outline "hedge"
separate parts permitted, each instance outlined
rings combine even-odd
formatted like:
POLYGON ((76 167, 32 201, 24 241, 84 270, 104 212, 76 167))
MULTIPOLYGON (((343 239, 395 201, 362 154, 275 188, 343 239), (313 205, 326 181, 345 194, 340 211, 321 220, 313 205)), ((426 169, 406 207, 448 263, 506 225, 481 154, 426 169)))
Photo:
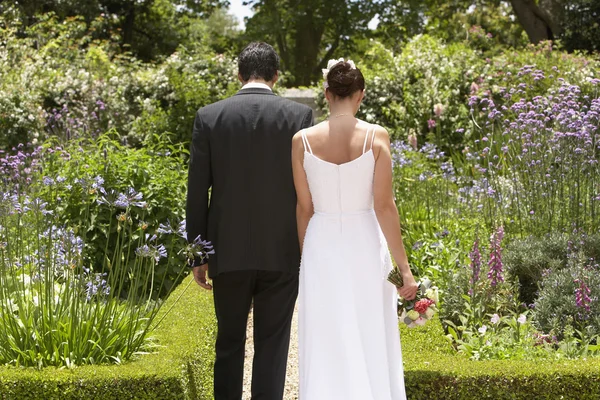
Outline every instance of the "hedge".
POLYGON ((439 321, 432 321, 427 326, 410 329, 402 326, 401 331, 406 388, 408 400, 437 399, 521 399, 525 400, 560 399, 600 399, 600 358, 581 360, 545 361, 513 361, 509 360, 487 361, 472 361, 456 353, 445 338, 443 330, 439 321))
POLYGON ((212 382, 213 346, 216 333, 212 297, 199 289, 190 276, 174 291, 161 310, 157 318, 157 322, 165 312, 170 311, 152 335, 156 340, 158 346, 151 354, 141 355, 135 360, 120 365, 82 366, 71 370, 51 368, 42 370, 7 367, 0 367, 0 399, 56 400, 85 399, 212 399, 212 382))
MULTIPOLYGON (((34 369, 0 368, 0 399, 191 399, 212 400, 212 365, 214 358, 215 321, 211 294, 197 288, 189 276, 175 291, 163 307, 161 313, 171 310, 153 335, 160 347, 153 354, 143 355, 134 361, 116 366, 84 366, 73 369, 47 369, 40 371, 34 369)), ((446 340, 440 323, 436 320, 423 327, 411 329, 402 326, 401 330, 406 388, 409 400, 437 399, 600 399, 600 359, 568 360, 551 362, 521 361, 471 361, 455 353, 446 340)))

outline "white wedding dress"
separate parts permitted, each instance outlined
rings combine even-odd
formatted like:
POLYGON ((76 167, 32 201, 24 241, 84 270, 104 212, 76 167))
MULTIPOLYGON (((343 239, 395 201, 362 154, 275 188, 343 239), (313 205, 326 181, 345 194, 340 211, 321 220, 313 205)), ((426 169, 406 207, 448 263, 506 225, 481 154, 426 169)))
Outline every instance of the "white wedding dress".
POLYGON ((299 335, 300 400, 406 400, 397 313, 397 291, 386 279, 392 265, 387 245, 373 209, 373 184, 375 161, 372 149, 373 127, 366 134, 362 155, 352 161, 339 165, 322 160, 313 155, 304 130, 302 136, 305 148, 304 163, 315 212, 308 225, 303 248, 300 274, 299 335))

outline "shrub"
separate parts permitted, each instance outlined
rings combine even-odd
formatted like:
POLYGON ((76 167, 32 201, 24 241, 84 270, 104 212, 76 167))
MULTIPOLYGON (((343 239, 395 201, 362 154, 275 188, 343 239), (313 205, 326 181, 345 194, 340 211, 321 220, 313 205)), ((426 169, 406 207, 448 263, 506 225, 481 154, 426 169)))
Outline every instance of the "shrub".
POLYGON ((79 18, 68 19, 60 24, 52 13, 41 17, 39 23, 26 28, 25 36, 18 34, 18 27, 0 17, 0 40, 3 44, 0 48, 0 128, 4 133, 0 139, 0 149, 10 149, 20 143, 41 144, 47 137, 56 136, 64 142, 74 138, 91 139, 112 129, 130 145, 139 146, 166 132, 176 142, 188 142, 191 137, 192 122, 197 109, 232 94, 238 87, 234 59, 218 55, 200 46, 194 46, 192 51, 182 47, 160 64, 143 63, 126 53, 122 53, 116 39, 102 41, 94 39, 94 32, 105 29, 107 21, 100 17, 88 26, 79 18))
POLYGON ((484 398, 534 400, 544 399, 553 400, 557 398, 595 400, 600 390, 600 357, 585 360, 537 361, 471 361, 453 351, 448 342, 444 343, 442 326, 434 319, 425 326, 411 329, 401 326, 401 333, 405 371, 405 381, 408 398, 412 400, 445 399, 471 400, 484 398))
POLYGON ((534 319, 540 329, 547 333, 553 333, 562 338, 566 328, 572 326, 578 331, 577 335, 582 339, 589 335, 587 331, 589 326, 592 334, 600 332, 600 268, 596 261, 591 260, 582 253, 575 253, 570 255, 566 266, 561 269, 546 270, 541 282, 539 294, 534 304, 534 319))
MULTIPOLYGON (((42 186, 40 195, 47 202, 56 203, 56 217, 59 222, 73 227, 87 227, 80 234, 87 245, 83 255, 88 266, 101 273, 106 249, 114 249, 117 244, 117 226, 113 223, 114 211, 98 202, 101 197, 97 183, 101 180, 104 191, 122 193, 132 188, 144 196, 145 208, 131 210, 134 221, 145 226, 143 233, 151 235, 158 233, 160 224, 167 224, 176 230, 183 219, 187 187, 187 149, 180 145, 171 145, 162 137, 156 137, 154 143, 139 149, 132 148, 122 145, 114 134, 106 134, 95 140, 73 140, 64 147, 47 148, 42 155, 39 180, 45 178, 55 183, 50 186, 42 186)), ((169 292, 185 267, 185 258, 180 253, 185 245, 182 241, 168 239, 164 242, 169 256, 156 264, 155 277, 160 283, 164 278, 165 285, 155 290, 163 295, 169 292)), ((125 264, 131 265, 134 261, 135 254, 123 255, 125 264)))
POLYGON ((531 237, 513 240, 505 249, 504 258, 508 274, 517 279, 519 283, 519 299, 528 306, 534 303, 544 277, 553 271, 559 271, 568 267, 569 254, 580 252, 589 260, 600 260, 600 235, 590 235, 576 236, 557 233, 552 233, 541 238, 531 237))
POLYGON ((51 367, 40 370, 8 367, 0 367, 0 396, 4 399, 58 400, 93 399, 118 399, 125 398, 148 399, 212 399, 212 364, 214 359, 215 321, 211 295, 198 289, 190 276, 186 281, 175 290, 159 313, 155 321, 160 323, 153 333, 153 339, 156 345, 153 352, 137 355, 134 360, 118 365, 81 366, 74 369, 60 369, 51 367))

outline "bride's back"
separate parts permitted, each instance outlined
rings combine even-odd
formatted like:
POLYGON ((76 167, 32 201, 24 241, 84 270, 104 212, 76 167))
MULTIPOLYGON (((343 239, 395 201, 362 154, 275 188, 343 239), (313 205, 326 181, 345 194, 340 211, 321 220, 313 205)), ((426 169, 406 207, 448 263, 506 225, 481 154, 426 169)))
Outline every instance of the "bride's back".
POLYGON ((328 163, 340 165, 348 163, 358 158, 371 149, 372 141, 372 132, 373 126, 363 121, 347 116, 342 116, 338 117, 332 117, 332 120, 323 122, 313 127, 306 130, 306 137, 314 156, 328 163))

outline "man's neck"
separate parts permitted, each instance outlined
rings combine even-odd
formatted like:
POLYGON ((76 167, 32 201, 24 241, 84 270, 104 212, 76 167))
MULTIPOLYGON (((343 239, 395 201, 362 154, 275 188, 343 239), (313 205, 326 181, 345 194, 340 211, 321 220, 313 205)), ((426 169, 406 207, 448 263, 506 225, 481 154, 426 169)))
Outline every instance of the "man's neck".
POLYGON ((273 82, 269 82, 261 79, 252 79, 244 83, 243 81, 243 84, 244 86, 250 84, 262 84, 267 86, 272 89, 274 85, 273 82))

